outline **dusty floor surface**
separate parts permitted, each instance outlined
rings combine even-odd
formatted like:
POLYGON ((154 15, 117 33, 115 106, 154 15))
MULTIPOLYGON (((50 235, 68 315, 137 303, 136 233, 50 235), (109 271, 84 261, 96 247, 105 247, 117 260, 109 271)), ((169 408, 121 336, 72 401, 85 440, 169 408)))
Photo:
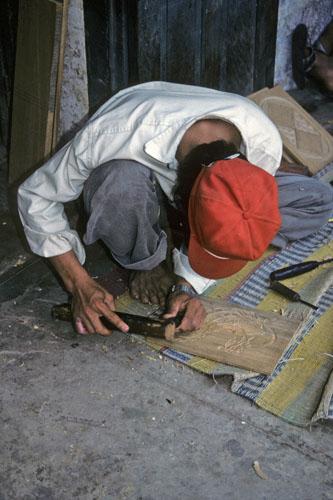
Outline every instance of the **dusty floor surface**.
MULTIPOLYGON (((0 459, 0 499, 143 499, 294 499, 333 499, 333 428, 331 423, 321 423, 308 430, 293 427, 230 392, 228 379, 210 379, 161 356, 119 332, 106 339, 99 336, 79 337, 74 334, 70 325, 52 321, 50 314, 51 305, 67 300, 67 296, 44 261, 29 254, 22 244, 4 199, 1 204, 0 223, 1 232, 0 303, 1 448, 0 459), (253 467, 253 461, 258 461, 267 479, 260 479, 253 467)), ((111 264, 100 247, 96 245, 89 249, 88 266, 94 275, 106 272, 111 264)), ((311 111, 328 129, 332 126, 333 104, 319 98, 310 102, 311 111)), ((298 96, 306 105, 310 97, 304 94, 298 96)))

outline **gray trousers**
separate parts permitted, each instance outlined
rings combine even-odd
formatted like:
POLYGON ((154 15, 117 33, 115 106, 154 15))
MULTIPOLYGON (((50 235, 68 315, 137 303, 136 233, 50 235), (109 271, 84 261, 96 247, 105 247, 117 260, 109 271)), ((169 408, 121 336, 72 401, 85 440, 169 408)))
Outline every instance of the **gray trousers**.
MULTIPOLYGON (((84 185, 83 199, 88 219, 84 243, 90 244, 100 239, 106 244, 115 260, 124 268, 135 270, 151 270, 165 260, 167 251, 167 236, 161 225, 161 208, 164 202, 162 192, 153 172, 145 166, 130 160, 113 160, 95 169, 84 185)), ((283 224, 271 244, 282 249, 290 242, 303 238, 316 231, 327 222, 333 211, 333 188, 313 178, 295 174, 278 172, 276 176, 279 192, 279 206, 283 224)))

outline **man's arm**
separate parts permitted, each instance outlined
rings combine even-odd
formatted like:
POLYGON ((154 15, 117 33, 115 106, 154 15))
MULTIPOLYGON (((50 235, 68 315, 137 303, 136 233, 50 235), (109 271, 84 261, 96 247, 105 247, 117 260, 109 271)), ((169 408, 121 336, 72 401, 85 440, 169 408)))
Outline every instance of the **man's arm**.
POLYGON ((113 297, 93 280, 81 265, 85 259, 85 254, 83 246, 76 231, 71 229, 64 211, 63 203, 78 198, 82 190, 85 181, 93 167, 87 159, 88 137, 86 131, 81 131, 76 137, 53 156, 44 166, 39 169, 22 184, 18 191, 18 206, 20 216, 28 242, 33 252, 40 256, 49 258, 54 267, 62 279, 66 288, 73 296, 73 313, 78 333, 97 332, 103 334, 110 333, 100 321, 100 316, 104 315, 119 329, 126 331, 126 326, 113 311, 114 307, 113 297))
POLYGON ((106 336, 112 332, 101 323, 100 316, 104 316, 120 330, 124 332, 128 331, 128 327, 114 312, 115 306, 113 296, 93 280, 82 266, 72 250, 61 255, 55 256, 49 259, 52 264, 62 279, 66 288, 73 296, 72 308, 75 325, 78 333, 99 333, 106 336))
POLYGON ((74 139, 60 150, 40 168, 22 183, 18 190, 18 209, 23 226, 30 248, 35 254, 45 257, 63 254, 72 248, 82 264, 85 259, 85 254, 83 246, 76 232, 70 228, 64 209, 64 203, 78 198, 82 190, 85 181, 94 167, 89 160, 88 149, 88 135, 86 131, 80 131, 74 139))

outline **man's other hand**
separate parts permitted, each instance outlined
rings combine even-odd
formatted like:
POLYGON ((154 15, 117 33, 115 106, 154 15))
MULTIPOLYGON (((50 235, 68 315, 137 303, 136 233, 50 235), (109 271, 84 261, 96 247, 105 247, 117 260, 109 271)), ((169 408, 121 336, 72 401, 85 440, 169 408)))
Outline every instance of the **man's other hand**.
POLYGON ((201 328, 207 314, 202 302, 198 297, 192 297, 185 293, 181 293, 173 297, 171 295, 168 302, 167 313, 162 316, 166 319, 174 317, 183 312, 185 313, 181 323, 176 330, 179 332, 191 331, 201 328))
POLYGON ((103 316, 113 324, 120 331, 127 332, 129 328, 117 315, 114 311, 115 307, 113 296, 91 278, 87 272, 82 266, 78 260, 73 250, 71 250, 63 254, 48 258, 62 279, 66 288, 71 294, 73 298, 72 303, 72 312, 76 330, 79 334, 96 333, 104 335, 112 334, 112 330, 109 329, 102 323, 101 318, 103 316))
POLYGON ((73 289, 72 294, 73 298, 72 305, 73 318, 76 330, 78 334, 98 333, 102 335, 109 335, 113 332, 106 327, 101 320, 102 315, 113 324, 117 330, 127 332, 129 328, 117 315, 114 311, 115 307, 113 296, 102 287, 95 282, 92 278, 88 276, 73 289))

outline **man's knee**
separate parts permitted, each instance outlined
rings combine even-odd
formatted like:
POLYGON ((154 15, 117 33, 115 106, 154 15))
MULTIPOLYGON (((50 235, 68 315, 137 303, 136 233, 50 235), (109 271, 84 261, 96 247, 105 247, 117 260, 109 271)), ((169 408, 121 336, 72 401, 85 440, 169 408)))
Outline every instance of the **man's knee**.
POLYGON ((158 189, 154 176, 150 169, 136 162, 125 161, 114 161, 100 167, 93 173, 89 183, 85 188, 85 205, 89 217, 84 240, 89 245, 100 238, 106 244, 115 259, 124 267, 137 269, 136 265, 141 269, 148 269, 150 265, 155 268, 165 257, 166 247, 166 236, 159 226, 160 203, 157 193, 158 189))
POLYGON ((89 215, 98 205, 107 203, 106 198, 112 197, 114 201, 119 200, 124 203, 128 200, 132 200, 132 195, 138 193, 143 193, 148 189, 149 179, 152 174, 150 170, 145 166, 137 162, 130 160, 113 160, 96 168, 91 174, 84 186, 83 196, 85 208, 89 215))
POLYGON ((151 177, 151 169, 142 164, 132 160, 115 160, 110 162, 108 166, 110 173, 116 180, 120 179, 120 183, 127 185, 138 183, 145 183, 147 179, 151 177))
POLYGON ((308 204, 307 208, 310 216, 313 215, 318 216, 321 220, 319 225, 323 225, 332 214, 333 210, 333 190, 331 186, 316 179, 312 179, 313 183, 308 186, 308 194, 310 195, 310 199, 308 202, 306 197, 305 200, 308 204))
POLYGON ((288 174, 290 175, 277 177, 277 181, 279 190, 280 206, 281 211, 292 208, 308 214, 332 210, 333 206, 333 190, 331 186, 316 179, 299 175, 288 174))
POLYGON ((321 200, 320 204, 323 206, 326 206, 329 211, 330 208, 332 212, 333 210, 333 189, 331 185, 322 182, 318 182, 316 186, 318 194, 321 200))
POLYGON ((282 224, 278 234, 277 234, 272 243, 279 248, 284 248, 289 242, 304 238, 318 230, 326 223, 333 213, 333 188, 328 184, 323 183, 314 178, 309 178, 297 175, 298 176, 283 177, 278 180, 280 199, 280 210, 282 218, 282 224))
POLYGON ((132 160, 114 160, 107 166, 108 172, 105 183, 108 187, 108 191, 113 193, 114 196, 118 196, 120 198, 127 195, 133 195, 145 192, 149 187, 150 181, 152 177, 152 171, 145 166, 132 160))

